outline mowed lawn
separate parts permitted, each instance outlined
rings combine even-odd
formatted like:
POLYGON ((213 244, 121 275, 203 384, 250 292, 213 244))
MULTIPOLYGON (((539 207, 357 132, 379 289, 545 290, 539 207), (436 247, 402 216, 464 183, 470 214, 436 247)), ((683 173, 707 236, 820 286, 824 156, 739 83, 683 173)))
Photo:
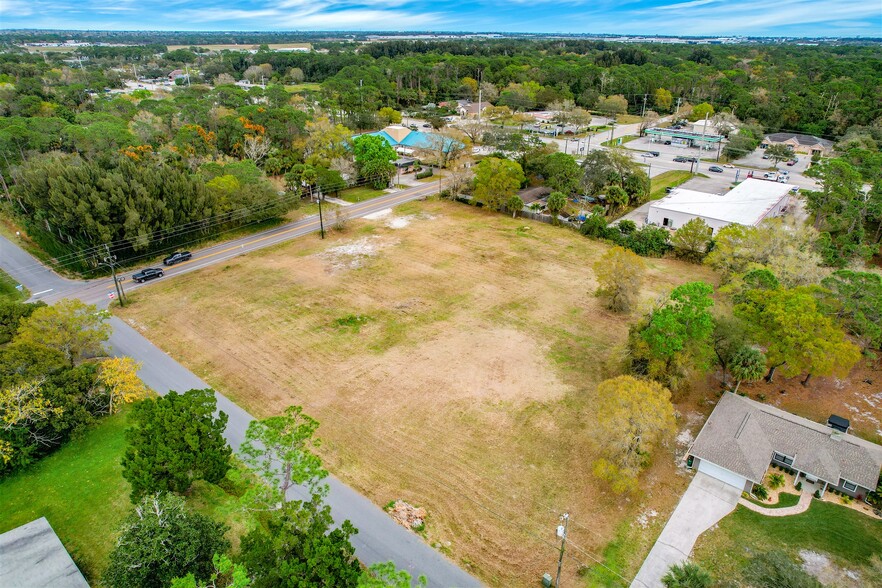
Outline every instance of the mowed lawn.
POLYGON ((882 521, 837 504, 813 500, 809 510, 801 514, 784 517, 768 517, 739 506, 715 528, 700 537, 693 552, 693 559, 708 570, 717 579, 736 578, 753 555, 771 550, 785 550, 798 561, 797 553, 802 549, 827 554, 838 565, 852 569, 866 567, 873 556, 882 557, 882 521))
POLYGON ((663 197, 666 193, 666 188, 671 188, 679 186, 689 180, 692 176, 689 171, 679 170, 671 170, 658 175, 651 179, 650 200, 655 200, 663 197))
POLYGON ((99 577, 115 542, 117 528, 130 509, 128 483, 122 478, 120 460, 124 450, 124 435, 126 416, 124 411, 101 421, 61 448, 24 471, 0 481, 0 533, 45 516, 83 573, 91 582, 99 577))
POLYGON ((0 302, 9 301, 9 302, 22 301, 29 297, 28 291, 24 289, 20 290, 17 289, 18 282, 13 278, 1 270, 0 271, 0 302))
MULTIPOLYGON (((606 312, 596 297, 592 265, 608 248, 569 230, 500 215, 455 203, 431 201, 404 205, 382 219, 351 221, 344 233, 331 231, 323 242, 315 234, 142 289, 119 315, 218 389, 259 417, 276 414, 295 403, 320 421, 321 452, 330 471, 382 506, 397 498, 427 508, 426 540, 493 586, 529 585, 556 566, 557 550, 554 530, 561 512, 571 513, 570 539, 584 551, 570 550, 563 573, 571 586, 580 567, 603 556, 603 549, 638 513, 653 509, 663 514, 617 558, 616 569, 629 581, 689 480, 677 474, 671 450, 661 449, 644 479, 644 493, 628 500, 613 495, 591 475, 594 394, 597 382, 616 373, 631 319, 606 312)), ((707 269, 673 260, 647 259, 648 273, 642 297, 645 306, 680 283, 697 279, 715 280, 707 269)))

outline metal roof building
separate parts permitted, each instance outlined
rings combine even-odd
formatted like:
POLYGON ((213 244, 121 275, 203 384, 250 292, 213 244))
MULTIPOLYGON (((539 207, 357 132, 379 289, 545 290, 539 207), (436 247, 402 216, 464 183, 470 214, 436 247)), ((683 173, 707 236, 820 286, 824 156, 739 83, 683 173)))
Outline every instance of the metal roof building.
POLYGON ((725 194, 721 195, 677 188, 666 196, 650 204, 647 220, 648 223, 676 230, 689 221, 695 218, 701 218, 716 232, 720 229, 733 223, 748 226, 758 226, 764 219, 778 216, 785 211, 793 185, 772 181, 749 178, 725 194))

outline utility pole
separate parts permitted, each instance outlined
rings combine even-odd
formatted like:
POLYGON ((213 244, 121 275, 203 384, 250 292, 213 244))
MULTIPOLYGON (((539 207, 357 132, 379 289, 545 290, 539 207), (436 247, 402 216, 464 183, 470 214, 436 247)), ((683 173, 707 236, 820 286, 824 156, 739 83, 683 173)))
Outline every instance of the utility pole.
POLYGON ((323 224, 322 202, 324 198, 323 192, 319 191, 318 198, 319 209, 320 223, 320 229, 321 239, 325 239, 325 232, 323 224))
POLYGON ((560 579, 565 548, 569 516, 569 513, 564 513, 561 518, 564 524, 557 526, 557 536, 561 538, 561 545, 559 555, 559 560, 555 584, 555 588, 560 588, 560 579))
POLYGON ((478 99, 479 97, 478 104, 478 122, 481 123, 481 116, 482 92, 482 88, 483 70, 480 71, 479 78, 479 94, 478 99))
POLYGON ((647 94, 644 94, 643 106, 642 111, 641 118, 644 118, 645 116, 646 106, 647 98, 647 94))
POLYGON ((676 110, 674 116, 674 122, 676 122, 682 98, 678 97, 677 101, 676 110))
POLYGON ((111 254, 109 248, 109 244, 104 244, 106 255, 103 259, 104 263, 110 267, 115 287, 120 304, 121 307, 124 307, 124 293, 121 288, 120 282, 116 273, 116 256, 111 254))

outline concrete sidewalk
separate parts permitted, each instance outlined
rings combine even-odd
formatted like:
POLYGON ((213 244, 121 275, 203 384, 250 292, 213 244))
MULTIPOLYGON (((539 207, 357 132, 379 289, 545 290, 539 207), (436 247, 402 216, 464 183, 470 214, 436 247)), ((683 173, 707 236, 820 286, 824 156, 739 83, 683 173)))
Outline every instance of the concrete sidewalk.
POLYGON ((670 567, 687 559, 698 537, 735 509, 741 494, 741 489, 732 486, 701 472, 697 472, 632 583, 630 588, 662 588, 661 579, 670 567))

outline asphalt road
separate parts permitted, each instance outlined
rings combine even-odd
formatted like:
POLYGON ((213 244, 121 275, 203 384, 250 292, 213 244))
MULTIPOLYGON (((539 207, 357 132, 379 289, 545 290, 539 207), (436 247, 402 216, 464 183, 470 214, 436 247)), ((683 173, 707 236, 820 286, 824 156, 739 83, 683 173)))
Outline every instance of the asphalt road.
MULTIPOLYGON (((63 298, 76 297, 88 303, 106 307, 111 299, 107 295, 115 291, 112 279, 108 277, 92 280, 70 280, 60 277, 0 235, 0 266, 16 278, 30 290, 33 298, 51 303, 63 298)), ((162 267, 165 276, 137 285, 130 277, 138 270, 128 270, 120 274, 125 280, 122 285, 127 293, 169 278, 216 264, 246 253, 278 244, 320 230, 320 223, 317 214, 308 217, 251 235, 224 242, 207 248, 192 251, 193 256, 190 260, 167 268, 155 264, 151 267, 162 267)), ((348 218, 356 218, 437 193, 439 185, 435 181, 420 185, 345 207, 348 218)), ((331 224, 326 217, 326 230, 331 224)))
MULTIPOLYGON (((385 512, 359 493, 332 476, 328 480, 330 491, 327 498, 335 521, 350 520, 360 532, 351 539, 357 556, 364 564, 391 561, 414 576, 425 575, 432 587, 470 587, 482 585, 479 581, 422 541, 420 537, 397 524, 385 512)), ((160 395, 172 390, 204 389, 211 387, 116 316, 109 320, 113 330, 109 343, 110 352, 116 356, 129 356, 144 364, 139 374, 145 383, 160 395)), ((114 287, 109 279, 85 282, 66 279, 58 276, 12 242, 0 236, 0 266, 32 292, 32 297, 51 301, 74 296, 91 303, 108 303, 107 293, 114 287)), ((194 252, 192 260, 170 268, 162 280, 220 262, 235 256, 283 242, 318 230, 318 217, 310 217, 266 231, 194 252)), ((436 183, 426 185, 390 194, 347 207, 350 218, 359 217, 438 192, 436 183)), ((218 409, 229 415, 225 436, 234 450, 238 448, 253 417, 221 394, 216 393, 218 409)), ((291 488, 289 496, 296 499, 307 498, 302 488, 291 488)))

